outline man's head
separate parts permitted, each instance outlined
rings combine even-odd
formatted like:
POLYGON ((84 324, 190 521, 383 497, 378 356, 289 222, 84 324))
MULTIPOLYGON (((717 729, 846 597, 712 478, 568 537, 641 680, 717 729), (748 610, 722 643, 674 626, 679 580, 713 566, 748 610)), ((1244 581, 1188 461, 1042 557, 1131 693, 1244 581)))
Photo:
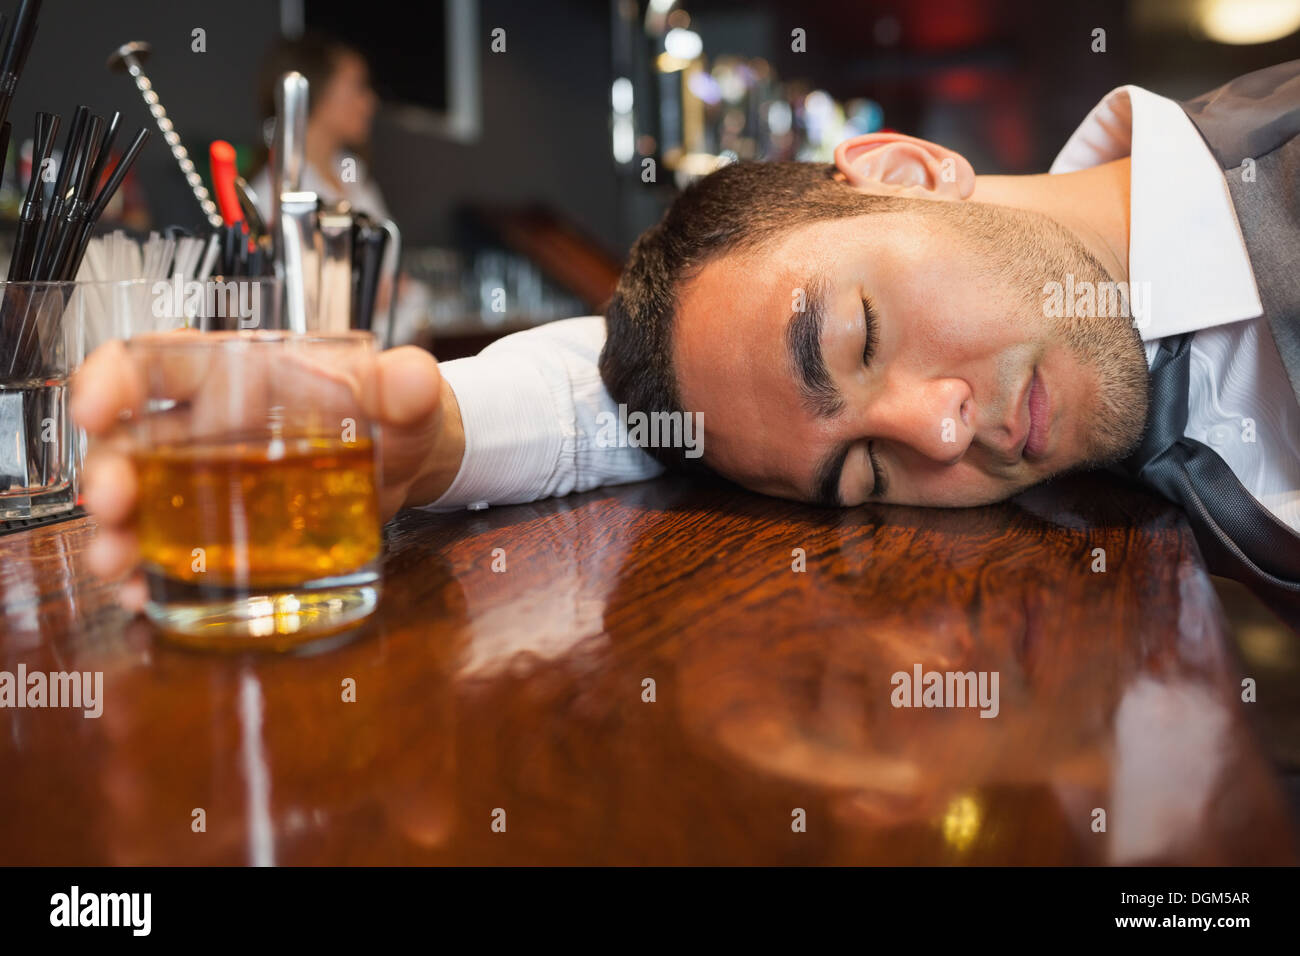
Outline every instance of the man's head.
MULTIPOLYGON (((998 501, 1061 471, 1113 461, 1135 445, 1145 421, 1148 377, 1138 335, 1125 315, 1062 317, 1044 306, 1048 283, 1110 283, 1113 278, 1075 235, 1043 213, 970 200, 976 179, 966 160, 936 145, 889 133, 851 139, 837 150, 836 164, 733 164, 694 184, 636 244, 607 312, 608 336, 600 373, 614 398, 632 410, 700 412, 704 430, 704 464, 754 491, 801 500, 854 505, 870 498, 909 504, 960 506, 998 501)), ((677 449, 647 449, 670 465, 691 464, 677 449)))

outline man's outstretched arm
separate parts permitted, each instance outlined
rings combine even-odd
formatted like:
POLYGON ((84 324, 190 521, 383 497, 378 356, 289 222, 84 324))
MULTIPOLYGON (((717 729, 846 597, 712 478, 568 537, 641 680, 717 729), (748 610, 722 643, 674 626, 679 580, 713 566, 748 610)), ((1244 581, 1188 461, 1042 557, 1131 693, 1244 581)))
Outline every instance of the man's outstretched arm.
POLYGON ((436 451, 427 480, 416 484, 405 504, 437 510, 451 510, 478 504, 512 504, 653 477, 663 468, 638 447, 612 447, 602 423, 618 419, 617 407, 599 379, 598 358, 606 336, 603 316, 563 320, 507 336, 472 357, 445 362, 439 366, 453 399, 443 410, 448 420, 444 433, 447 446, 436 451), (450 469, 459 440, 461 455, 458 469, 450 469))
MULTIPOLYGON (((605 446, 598 438, 601 412, 617 410, 600 382, 597 363, 604 336, 603 318, 569 320, 510 336, 471 358, 439 365, 428 352, 409 346, 386 351, 362 369, 353 385, 365 413, 380 427, 383 464, 378 488, 382 515, 387 518, 403 506, 459 507, 480 502, 503 505, 654 476, 661 468, 639 448, 605 446)), ((82 482, 86 507, 96 518, 99 530, 88 558, 92 571, 113 580, 131 572, 140 561, 135 519, 138 480, 128 451, 110 440, 93 443, 82 482)), ((115 435, 124 415, 139 414, 144 402, 144 370, 135 365, 121 342, 110 342, 96 350, 74 376, 71 402, 74 419, 95 439, 115 435)), ((125 583, 120 597, 126 606, 139 609, 145 601, 144 584, 137 574, 125 583)), ((169 335, 201 335, 205 333, 178 331, 169 335)))

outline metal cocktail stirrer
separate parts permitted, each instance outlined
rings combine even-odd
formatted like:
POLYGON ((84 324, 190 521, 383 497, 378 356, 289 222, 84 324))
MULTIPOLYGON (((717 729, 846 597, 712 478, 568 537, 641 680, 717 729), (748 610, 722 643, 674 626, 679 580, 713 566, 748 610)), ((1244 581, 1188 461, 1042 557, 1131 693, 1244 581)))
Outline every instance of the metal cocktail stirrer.
POLYGON ((109 70, 128 72, 132 76, 173 155, 210 224, 215 228, 222 228, 224 222, 190 157, 143 69, 142 62, 151 53, 151 46, 142 40, 121 45, 108 59, 109 70))

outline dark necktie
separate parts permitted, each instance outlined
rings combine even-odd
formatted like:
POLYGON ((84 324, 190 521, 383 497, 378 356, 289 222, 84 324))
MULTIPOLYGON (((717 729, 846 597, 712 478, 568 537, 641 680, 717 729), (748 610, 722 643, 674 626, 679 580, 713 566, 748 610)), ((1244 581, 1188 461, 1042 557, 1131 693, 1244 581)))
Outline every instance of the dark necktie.
POLYGON ((1295 627, 1300 628, 1300 537, 1254 498, 1219 455, 1203 443, 1184 436, 1188 418, 1189 373, 1192 334, 1162 338, 1151 368, 1152 393, 1148 429, 1139 448, 1124 462, 1130 473, 1183 507, 1211 572, 1247 583, 1295 627))

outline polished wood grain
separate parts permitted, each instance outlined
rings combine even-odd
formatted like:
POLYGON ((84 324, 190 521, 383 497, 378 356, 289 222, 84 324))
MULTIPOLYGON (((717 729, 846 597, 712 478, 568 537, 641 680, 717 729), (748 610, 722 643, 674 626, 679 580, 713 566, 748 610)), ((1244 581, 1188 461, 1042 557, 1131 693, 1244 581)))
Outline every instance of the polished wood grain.
POLYGON ((1261 751, 1220 607, 1187 528, 1168 505, 1100 477, 1082 477, 1037 490, 1003 506, 962 511, 869 507, 833 512, 667 479, 529 505, 453 514, 404 513, 386 529, 385 596, 379 613, 345 643, 287 656, 215 656, 172 648, 114 606, 111 590, 86 573, 82 557, 95 529, 89 518, 0 538, 0 669, 103 671, 104 715, 92 720, 70 710, 0 710, 0 863, 187 864, 242 863, 1294 863, 1297 845, 1275 775, 1261 751), (922 669, 998 672, 1000 712, 891 706, 891 674, 922 669), (346 680, 355 681, 356 702, 343 701, 346 680), (201 807, 207 829, 191 827, 201 807))

